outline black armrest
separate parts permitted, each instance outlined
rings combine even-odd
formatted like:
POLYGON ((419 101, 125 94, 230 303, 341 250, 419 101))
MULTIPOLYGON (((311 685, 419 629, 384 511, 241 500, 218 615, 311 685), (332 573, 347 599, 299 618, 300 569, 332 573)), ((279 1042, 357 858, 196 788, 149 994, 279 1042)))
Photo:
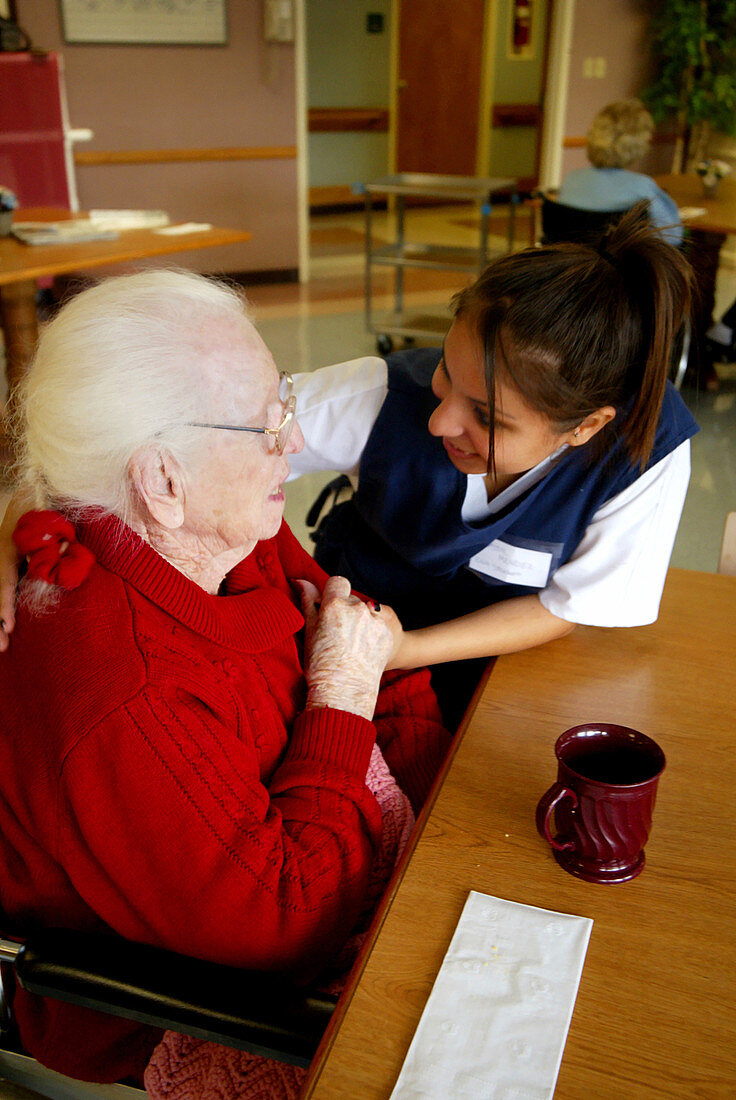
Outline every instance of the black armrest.
POLYGON ((297 987, 276 974, 240 970, 117 938, 93 936, 70 930, 44 930, 29 937, 12 960, 5 952, 1 957, 13 963, 19 985, 30 992, 267 1056, 292 1064, 306 1066, 311 1062, 335 1005, 336 997, 297 987))

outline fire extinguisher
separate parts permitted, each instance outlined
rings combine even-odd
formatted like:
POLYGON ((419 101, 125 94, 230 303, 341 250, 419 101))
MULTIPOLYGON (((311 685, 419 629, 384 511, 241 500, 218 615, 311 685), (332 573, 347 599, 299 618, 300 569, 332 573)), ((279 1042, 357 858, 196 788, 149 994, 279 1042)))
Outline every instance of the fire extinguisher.
POLYGON ((518 52, 530 44, 531 34, 532 0, 514 0, 513 13, 513 31, 512 38, 514 51, 518 52))

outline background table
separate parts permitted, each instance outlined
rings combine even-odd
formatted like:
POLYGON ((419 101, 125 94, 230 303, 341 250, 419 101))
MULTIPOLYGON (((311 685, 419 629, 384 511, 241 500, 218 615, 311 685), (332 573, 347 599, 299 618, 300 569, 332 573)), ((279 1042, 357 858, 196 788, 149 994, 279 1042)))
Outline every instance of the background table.
POLYGON ((713 322, 716 281, 722 247, 728 234, 736 234, 736 179, 726 177, 720 181, 716 197, 705 197, 700 177, 694 174, 669 174, 654 177, 659 186, 671 196, 680 208, 698 208, 704 210, 703 214, 683 220, 687 230, 686 252, 695 272, 698 292, 694 305, 693 342, 693 356, 697 354, 700 361, 694 364, 700 377, 704 377, 710 364, 704 335, 713 322))
POLYGON ((692 219, 687 219, 684 223, 688 228, 716 233, 724 236, 736 232, 736 179, 727 176, 720 181, 716 197, 705 197, 700 177, 694 174, 666 174, 654 176, 655 182, 673 198, 680 208, 702 208, 704 213, 692 219))
POLYGON ((453 758, 423 824, 415 850, 388 897, 359 966, 359 981, 342 1001, 302 1094, 314 1100, 384 1100, 389 1097, 470 889, 541 907, 594 918, 594 925, 555 1094, 556 1100, 602 1098, 731 1098, 734 1094, 736 1039, 736 937, 734 933, 736 883, 734 667, 736 577, 671 570, 658 623, 626 631, 582 628, 544 647, 498 659, 468 724, 458 737, 453 758), (658 740, 667 754, 643 875, 627 884, 605 886, 586 883, 562 871, 535 830, 534 813, 538 799, 555 778, 554 741, 563 730, 585 720, 611 720, 634 726, 658 740))
MULTIPOLYGON (((121 230, 116 239, 90 241, 73 244, 26 245, 12 237, 0 237, 0 318, 5 344, 5 368, 9 399, 33 356, 38 336, 38 321, 36 303, 37 279, 74 273, 148 258, 248 241, 252 235, 246 231, 211 227, 205 230, 174 235, 161 234, 151 229, 121 230)), ((75 216, 64 210, 44 209, 18 211, 17 220, 67 220, 75 216)), ((10 445, 0 427, 0 465, 12 461, 10 445)))
MULTIPOLYGON (((206 230, 175 235, 163 235, 151 229, 122 230, 117 239, 54 245, 25 245, 11 237, 0 238, 0 316, 5 338, 6 373, 10 391, 14 387, 31 358, 37 341, 36 280, 43 277, 62 275, 155 256, 159 256, 247 241, 252 235, 245 231, 212 227, 206 230)), ((63 220, 71 217, 68 211, 46 210, 27 210, 18 212, 17 220, 63 220)))

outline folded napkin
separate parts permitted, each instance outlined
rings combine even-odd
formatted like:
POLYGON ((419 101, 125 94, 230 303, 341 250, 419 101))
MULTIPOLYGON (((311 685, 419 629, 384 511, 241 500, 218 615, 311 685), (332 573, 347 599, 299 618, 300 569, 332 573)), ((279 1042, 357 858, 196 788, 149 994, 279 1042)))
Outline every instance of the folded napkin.
POLYGON ((593 923, 592 919, 554 912, 471 892, 431 993, 390 1100, 406 1100, 549 1100, 553 1094, 593 923))

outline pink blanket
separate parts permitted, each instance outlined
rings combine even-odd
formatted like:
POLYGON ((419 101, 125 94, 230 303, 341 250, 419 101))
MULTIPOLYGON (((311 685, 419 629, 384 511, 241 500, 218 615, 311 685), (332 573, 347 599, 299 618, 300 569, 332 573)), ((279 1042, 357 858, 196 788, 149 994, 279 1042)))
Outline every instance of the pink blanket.
MULTIPOLYGON (((305 1070, 251 1054, 167 1031, 162 1041, 155 1049, 145 1073, 146 1089, 153 1100, 288 1100, 296 1100, 305 1077, 305 1070)), ((408 800, 396 783, 376 745, 373 751, 366 782, 378 801, 383 817, 381 845, 373 870, 361 925, 345 946, 338 961, 339 968, 345 975, 353 962, 376 904, 406 843, 414 822, 414 817, 408 800)), ((330 992, 339 992, 342 983, 338 980, 329 986, 330 992)))

